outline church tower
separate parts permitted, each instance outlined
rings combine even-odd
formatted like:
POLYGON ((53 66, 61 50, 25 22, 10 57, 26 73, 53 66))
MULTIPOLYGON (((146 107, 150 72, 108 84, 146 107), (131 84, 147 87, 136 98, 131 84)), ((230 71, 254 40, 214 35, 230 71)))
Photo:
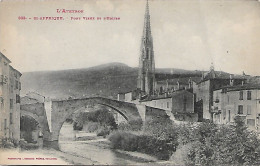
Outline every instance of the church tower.
POLYGON ((153 41, 151 31, 150 20, 149 7, 148 0, 147 0, 145 14, 144 23, 143 34, 142 38, 140 51, 139 66, 138 79, 137 86, 140 90, 145 92, 148 96, 152 95, 155 89, 155 64, 154 60, 153 41))

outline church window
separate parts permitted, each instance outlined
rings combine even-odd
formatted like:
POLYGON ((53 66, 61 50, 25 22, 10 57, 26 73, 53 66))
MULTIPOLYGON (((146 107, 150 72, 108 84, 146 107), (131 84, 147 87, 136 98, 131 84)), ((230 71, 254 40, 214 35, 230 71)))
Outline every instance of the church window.
POLYGON ((146 58, 150 57, 149 56, 149 48, 146 48, 146 58))

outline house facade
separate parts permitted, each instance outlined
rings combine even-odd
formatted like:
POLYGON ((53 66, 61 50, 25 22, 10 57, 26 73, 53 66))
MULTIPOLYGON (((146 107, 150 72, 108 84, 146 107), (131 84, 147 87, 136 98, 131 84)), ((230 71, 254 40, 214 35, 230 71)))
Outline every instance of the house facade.
POLYGON ((220 89, 213 92, 213 109, 215 110, 213 116, 213 122, 217 124, 228 124, 234 122, 234 117, 236 116, 240 116, 244 119, 247 126, 251 129, 260 132, 259 126, 260 120, 259 122, 260 112, 260 85, 258 84, 254 85, 246 84, 247 85, 234 86, 224 87, 220 89))
POLYGON ((4 55, 0 52, 0 116, 0 138, 5 139, 10 139, 17 143, 20 139, 20 95, 21 85, 20 81, 21 73, 15 69, 10 65, 11 61, 4 55))
POLYGON ((213 103, 213 91, 222 87, 224 87, 230 85, 235 86, 244 84, 246 81, 246 79, 242 77, 238 76, 228 75, 221 74, 214 71, 214 67, 212 66, 209 72, 203 74, 202 80, 197 83, 193 83, 193 93, 195 94, 196 102, 202 102, 203 119, 206 119, 213 120, 213 117, 214 109, 212 109, 213 103))

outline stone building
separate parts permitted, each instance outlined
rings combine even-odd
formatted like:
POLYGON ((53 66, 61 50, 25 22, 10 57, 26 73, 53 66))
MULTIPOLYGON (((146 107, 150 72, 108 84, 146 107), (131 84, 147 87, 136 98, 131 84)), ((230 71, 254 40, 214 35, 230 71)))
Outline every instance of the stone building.
POLYGON ((3 138, 10 139, 17 143, 20 139, 20 93, 21 87, 20 78, 22 74, 10 65, 11 61, 4 55, 0 52, 0 116, 0 138, 3 138))
POLYGON ((247 126, 251 129, 256 130, 260 132, 259 126, 260 120, 259 121, 260 115, 260 85, 258 84, 244 84, 246 85, 231 86, 223 87, 213 92, 213 111, 214 109, 213 118, 213 122, 217 124, 228 124, 234 122, 234 118, 235 116, 239 116, 243 117, 247 126))
POLYGON ((241 85, 245 83, 246 83, 246 79, 240 76, 236 76, 224 73, 218 72, 215 71, 213 66, 212 65, 209 71, 209 72, 203 74, 201 81, 193 83, 193 93, 195 94, 196 102, 202 102, 203 119, 206 119, 213 120, 213 114, 214 110, 212 109, 213 103, 213 91, 222 87, 230 85, 236 86, 234 85, 241 85))

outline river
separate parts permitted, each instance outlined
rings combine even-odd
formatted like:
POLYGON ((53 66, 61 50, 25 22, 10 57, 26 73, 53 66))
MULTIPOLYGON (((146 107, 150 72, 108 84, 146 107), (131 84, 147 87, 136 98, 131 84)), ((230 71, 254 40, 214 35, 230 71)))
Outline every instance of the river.
POLYGON ((72 124, 65 123, 62 128, 60 132, 60 136, 59 140, 60 150, 64 152, 73 156, 77 156, 77 160, 76 164, 80 164, 80 160, 85 164, 105 165, 109 164, 110 165, 140 165, 149 163, 154 162, 153 158, 147 155, 133 152, 127 152, 110 149, 109 145, 109 141, 105 139, 96 137, 95 134, 89 133, 77 132, 73 131, 73 127, 72 124), (79 141, 75 141, 76 136, 80 136, 81 135, 87 136, 91 140, 79 141), (129 155, 129 153, 134 154, 135 155, 129 155))

